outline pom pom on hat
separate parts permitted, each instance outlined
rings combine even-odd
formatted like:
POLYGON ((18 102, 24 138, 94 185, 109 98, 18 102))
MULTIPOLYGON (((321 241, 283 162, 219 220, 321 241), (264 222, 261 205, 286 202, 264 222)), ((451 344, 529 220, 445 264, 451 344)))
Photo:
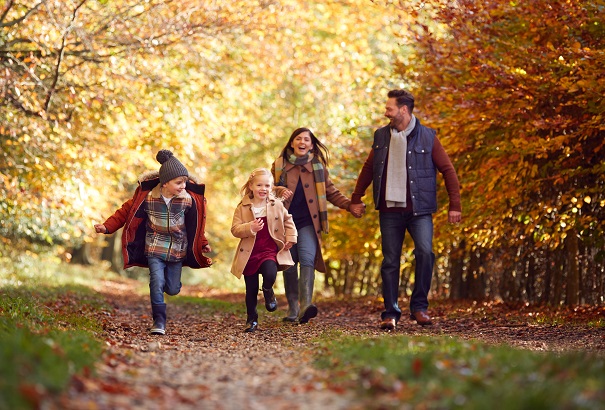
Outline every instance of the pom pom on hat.
POLYGON ((160 183, 164 184, 175 178, 182 176, 188 177, 188 171, 184 166, 173 154, 170 150, 162 149, 156 155, 156 159, 161 165, 159 172, 160 179, 160 183))

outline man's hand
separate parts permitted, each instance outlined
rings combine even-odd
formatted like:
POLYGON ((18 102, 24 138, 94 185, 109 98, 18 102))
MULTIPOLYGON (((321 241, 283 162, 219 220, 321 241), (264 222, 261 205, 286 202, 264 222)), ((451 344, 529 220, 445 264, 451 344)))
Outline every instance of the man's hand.
POLYGON ((361 204, 350 204, 349 207, 349 212, 354 216, 357 218, 361 218, 365 212, 365 207, 366 207, 364 203, 359 203, 361 204))
POLYGON ((457 223, 461 221, 461 212, 457 211, 449 211, 448 220, 451 223, 457 223))

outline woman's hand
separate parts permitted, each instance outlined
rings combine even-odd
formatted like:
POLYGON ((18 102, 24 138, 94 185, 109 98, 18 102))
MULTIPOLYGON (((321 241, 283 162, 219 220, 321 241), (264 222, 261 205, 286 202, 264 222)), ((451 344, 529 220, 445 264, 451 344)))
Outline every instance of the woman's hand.
POLYGON ((293 195, 293 193, 291 190, 287 189, 285 189, 282 193, 281 197, 283 201, 289 200, 293 195))
POLYGON ((202 248, 202 252, 205 253, 210 253, 212 250, 210 245, 206 245, 202 248))
POLYGON ((288 242, 290 241, 286 242, 284 246, 284 250, 290 250, 294 244, 293 242, 288 242))

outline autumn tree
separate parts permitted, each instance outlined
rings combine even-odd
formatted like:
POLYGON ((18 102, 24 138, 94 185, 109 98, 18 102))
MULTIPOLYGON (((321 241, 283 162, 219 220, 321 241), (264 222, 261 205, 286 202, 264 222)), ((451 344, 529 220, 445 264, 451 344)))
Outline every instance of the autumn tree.
POLYGON ((604 81, 603 73, 605 28, 602 23, 602 7, 591 2, 559 1, 510 2, 506 1, 484 2, 466 0, 452 3, 432 1, 423 9, 416 7, 417 23, 408 26, 411 36, 404 40, 414 44, 415 56, 399 63, 398 72, 412 84, 422 103, 424 113, 438 130, 445 145, 454 158, 463 183, 465 228, 450 251, 468 267, 463 282, 469 285, 487 270, 497 289, 491 296, 499 295, 507 299, 576 304, 580 302, 601 303, 604 288, 603 265, 603 235, 605 216, 603 145, 604 81), (475 256, 486 261, 474 266, 469 265, 475 256))

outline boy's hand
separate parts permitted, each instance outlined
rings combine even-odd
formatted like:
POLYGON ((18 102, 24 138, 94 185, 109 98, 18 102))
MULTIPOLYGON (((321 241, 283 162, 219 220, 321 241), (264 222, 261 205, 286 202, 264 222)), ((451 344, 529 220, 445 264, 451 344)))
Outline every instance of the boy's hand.
POLYGON ((96 233, 103 233, 103 234, 107 233, 107 228, 102 224, 95 224, 94 226, 96 233))
POLYGON ((211 245, 206 245, 202 248, 202 252, 205 253, 210 253, 212 250, 210 246, 211 245))

